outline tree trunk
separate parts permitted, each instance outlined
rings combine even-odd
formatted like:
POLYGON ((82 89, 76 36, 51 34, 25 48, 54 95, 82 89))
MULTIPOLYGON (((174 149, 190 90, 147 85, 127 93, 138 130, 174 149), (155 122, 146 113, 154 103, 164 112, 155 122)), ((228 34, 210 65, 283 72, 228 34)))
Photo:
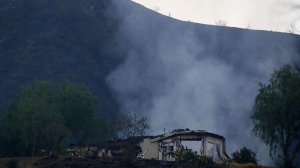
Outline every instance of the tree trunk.
POLYGON ((37 139, 39 138, 35 137, 34 140, 34 141, 31 154, 33 156, 35 156, 35 154, 36 148, 35 150, 37 143, 37 139))
POLYGON ((283 156, 284 168, 293 168, 293 164, 290 158, 289 157, 288 150, 289 149, 285 148, 283 150, 283 156))
POLYGON ((35 156, 35 150, 36 144, 34 142, 32 149, 32 157, 35 156))

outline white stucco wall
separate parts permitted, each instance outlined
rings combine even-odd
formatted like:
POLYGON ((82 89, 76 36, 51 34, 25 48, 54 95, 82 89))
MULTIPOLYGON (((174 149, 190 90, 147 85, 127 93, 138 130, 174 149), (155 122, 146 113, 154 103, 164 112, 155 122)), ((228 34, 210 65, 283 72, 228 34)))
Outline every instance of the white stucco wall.
POLYGON ((147 139, 149 138, 145 139, 139 144, 142 149, 142 153, 144 154, 144 158, 147 159, 159 159, 159 150, 158 143, 156 142, 151 142, 151 139, 147 139))

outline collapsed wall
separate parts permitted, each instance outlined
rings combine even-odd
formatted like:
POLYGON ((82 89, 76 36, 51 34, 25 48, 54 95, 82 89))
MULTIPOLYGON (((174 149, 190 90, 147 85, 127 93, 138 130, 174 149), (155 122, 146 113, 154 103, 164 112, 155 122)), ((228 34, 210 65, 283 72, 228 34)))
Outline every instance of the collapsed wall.
POLYGON ((139 144, 142 149, 140 157, 147 159, 169 160, 170 161, 175 160, 174 155, 175 151, 180 150, 191 150, 196 154, 200 156, 206 156, 210 157, 215 161, 221 161, 227 158, 226 149, 225 139, 223 136, 212 133, 202 130, 177 129, 169 133, 164 134, 151 138, 150 137, 146 138, 142 141, 139 144), (194 142, 194 146, 184 146, 184 142, 194 142))

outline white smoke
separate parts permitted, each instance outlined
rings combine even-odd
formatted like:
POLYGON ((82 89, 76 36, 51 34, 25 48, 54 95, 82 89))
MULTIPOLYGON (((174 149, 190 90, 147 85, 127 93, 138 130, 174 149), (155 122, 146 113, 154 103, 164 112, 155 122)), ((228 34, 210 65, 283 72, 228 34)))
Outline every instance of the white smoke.
POLYGON ((119 67, 108 76, 107 80, 112 89, 117 93, 124 112, 135 112, 147 116, 150 122, 151 128, 150 133, 154 134, 163 133, 164 128, 170 130, 179 128, 202 129, 222 135, 227 139, 228 154, 244 146, 250 147, 258 152, 258 159, 265 163, 270 163, 268 148, 260 142, 251 132, 252 126, 250 118, 251 110, 257 91, 259 82, 266 82, 274 69, 298 59, 294 50, 293 40, 279 35, 260 32, 249 32, 238 30, 228 30, 180 22, 166 17, 162 17, 126 1, 118 1, 117 4, 122 22, 120 26, 119 38, 128 43, 125 47, 128 52, 124 61, 119 67))

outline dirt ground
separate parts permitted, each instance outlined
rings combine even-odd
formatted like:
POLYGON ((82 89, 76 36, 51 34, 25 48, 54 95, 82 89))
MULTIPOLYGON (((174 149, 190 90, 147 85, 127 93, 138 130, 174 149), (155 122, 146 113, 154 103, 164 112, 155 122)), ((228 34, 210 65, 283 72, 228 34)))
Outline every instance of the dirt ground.
POLYGON ((171 168, 174 164, 171 162, 165 162, 153 160, 147 160, 130 162, 128 161, 112 159, 90 158, 68 157, 18 157, 14 158, 0 158, 0 168, 171 168))
MULTIPOLYGON (((90 158, 68 157, 58 157, 55 156, 51 157, 27 157, 5 158, 0 158, 0 168, 175 168, 173 162, 162 161, 154 160, 139 160, 131 162, 123 160, 113 159, 90 158)), ((237 168, 270 168, 272 167, 258 166, 251 164, 243 164, 245 165, 237 164, 232 164, 228 167, 237 168)), ((218 167, 220 166, 215 166, 218 167)))
POLYGON ((13 158, 0 158, 0 168, 37 168, 34 165, 37 161, 42 159, 42 157, 17 157, 13 158))

